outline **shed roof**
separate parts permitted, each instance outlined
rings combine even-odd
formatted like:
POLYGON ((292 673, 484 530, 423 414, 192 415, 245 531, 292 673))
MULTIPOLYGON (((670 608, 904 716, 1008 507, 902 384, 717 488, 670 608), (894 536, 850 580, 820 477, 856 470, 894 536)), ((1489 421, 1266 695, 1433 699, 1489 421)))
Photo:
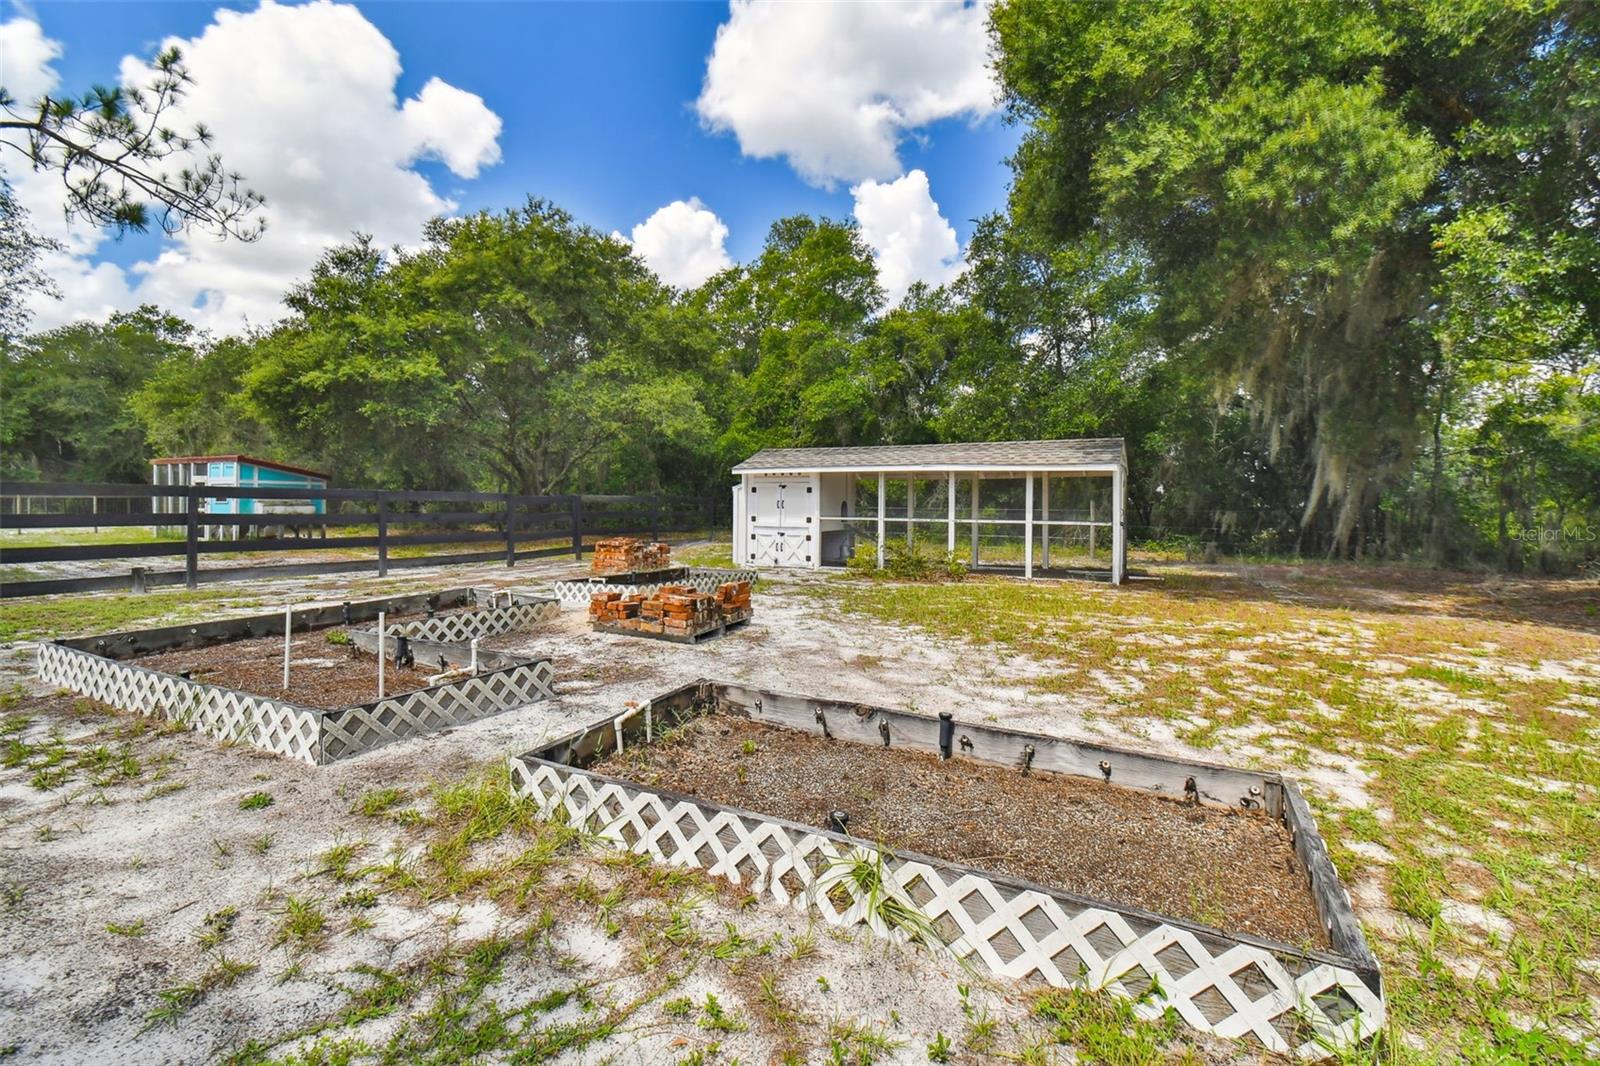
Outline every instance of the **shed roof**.
POLYGON ((219 454, 152 458, 152 465, 164 465, 199 462, 228 461, 251 464, 290 473, 298 474, 320 479, 325 481, 331 478, 331 474, 299 467, 276 461, 239 454, 219 454))
POLYGON ((849 447, 764 449, 731 468, 733 473, 773 471, 920 469, 939 471, 960 468, 997 470, 1117 466, 1125 462, 1124 438, 1106 438, 849 447))

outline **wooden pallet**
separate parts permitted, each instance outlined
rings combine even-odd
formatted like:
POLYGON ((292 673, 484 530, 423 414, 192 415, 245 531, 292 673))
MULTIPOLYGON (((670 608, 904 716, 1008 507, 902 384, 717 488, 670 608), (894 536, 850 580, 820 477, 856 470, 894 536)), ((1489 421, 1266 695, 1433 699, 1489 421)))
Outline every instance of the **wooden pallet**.
POLYGON ((735 617, 725 617, 713 624, 696 631, 675 632, 643 630, 615 622, 597 620, 591 623, 593 631, 659 640, 681 644, 695 644, 723 634, 728 630, 740 627, 749 621, 753 612, 746 611, 735 617))

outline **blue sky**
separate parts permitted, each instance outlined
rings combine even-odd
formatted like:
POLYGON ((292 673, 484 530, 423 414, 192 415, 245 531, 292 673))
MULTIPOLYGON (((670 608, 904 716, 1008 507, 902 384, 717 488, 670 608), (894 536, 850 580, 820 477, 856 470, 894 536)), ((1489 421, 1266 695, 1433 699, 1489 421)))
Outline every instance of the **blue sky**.
MULTIPOLYGON (((550 199, 595 228, 627 234, 666 204, 694 199, 726 226, 725 253, 737 262, 754 256, 772 220, 794 212, 849 218, 858 206, 851 188, 862 179, 887 183, 916 170, 926 175, 926 192, 963 247, 977 217, 1003 207, 1008 177, 1005 161, 1020 135, 993 110, 981 116, 959 105, 901 116, 891 133, 898 166, 845 163, 820 176, 799 156, 834 150, 808 142, 827 137, 831 120, 809 129, 804 114, 766 116, 760 109, 783 111, 791 86, 746 87, 765 66, 799 72, 832 62, 850 76, 864 70, 857 112, 881 99, 942 92, 943 70, 914 58, 929 50, 926 21, 909 21, 902 41, 896 24, 912 5, 883 5, 868 26, 844 4, 813 7, 804 34, 761 24, 752 10, 741 47, 773 50, 773 60, 757 55, 728 77, 727 95, 737 129, 711 130, 697 107, 719 28, 731 19, 727 3, 358 3, 359 14, 397 51, 401 70, 392 87, 396 101, 410 101, 435 79, 478 99, 499 121, 498 160, 467 171, 426 155, 407 165, 459 211, 508 207, 531 195, 550 199), (758 158, 744 149, 750 137, 777 139, 776 157, 758 158), (784 138, 806 140, 790 151, 784 138)), ((116 80, 125 56, 148 58, 166 37, 197 39, 216 23, 218 10, 258 13, 253 3, 49 3, 0 5, 0 20, 32 20, 58 50, 51 64, 60 92, 116 80)), ((167 242, 155 237, 100 241, 78 266, 111 263, 130 270, 159 256, 167 242)), ((913 198, 911 190, 882 202, 878 230, 894 231, 913 198)), ((231 163, 256 146, 229 149, 253 132, 230 128, 217 145, 231 163)), ((906 264, 911 276, 952 269, 950 256, 932 265, 906 264)), ((236 70, 252 61, 247 43, 222 69, 236 70)), ((793 85, 795 99, 829 87, 793 85)), ((337 110, 343 102, 330 92, 323 106, 337 110)), ((298 138, 305 123, 275 136, 298 138)), ((320 222, 318 232, 338 227, 337 218, 320 222)), ((963 22, 969 36, 982 17, 963 22)), ((860 137, 845 151, 867 150, 860 137)), ((926 216, 903 223, 926 227, 926 216)))

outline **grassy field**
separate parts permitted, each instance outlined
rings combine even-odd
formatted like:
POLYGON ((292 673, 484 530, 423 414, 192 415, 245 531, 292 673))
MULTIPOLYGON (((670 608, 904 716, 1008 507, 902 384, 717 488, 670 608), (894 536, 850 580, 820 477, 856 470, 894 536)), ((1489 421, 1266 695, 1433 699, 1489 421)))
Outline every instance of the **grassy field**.
POLYGON ((10 530, 0 533, 0 555, 10 548, 94 545, 146 544, 161 541, 184 541, 182 529, 167 528, 160 536, 149 526, 130 526, 93 529, 62 529, 10 530))
POLYGON ((1233 572, 1167 571, 1161 583, 1117 589, 1081 583, 1027 585, 994 579, 931 585, 847 581, 808 592, 853 613, 1036 658, 1050 668, 1036 683, 1041 691, 1085 694, 1092 713, 1126 736, 1163 730, 1222 759, 1285 768, 1306 781, 1335 858, 1385 968, 1394 1029, 1390 1042, 1403 1060, 1589 1062, 1576 1041, 1595 1037, 1600 991, 1600 590, 1591 582, 1510 582, 1410 571, 1278 567, 1233 572))
POLYGON ((111 632, 147 625, 184 623, 216 614, 220 609, 243 610, 260 605, 261 601, 235 587, 219 585, 195 589, 156 590, 142 596, 122 595, 86 595, 48 596, 0 600, 0 641, 111 632))

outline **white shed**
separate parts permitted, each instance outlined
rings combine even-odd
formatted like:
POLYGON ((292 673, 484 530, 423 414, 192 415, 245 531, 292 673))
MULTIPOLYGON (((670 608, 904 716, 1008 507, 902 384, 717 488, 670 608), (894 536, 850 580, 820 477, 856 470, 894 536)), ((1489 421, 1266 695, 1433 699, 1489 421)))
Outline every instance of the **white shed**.
POLYGON ((1023 576, 1077 569, 1105 570, 1120 585, 1126 573, 1125 503, 1127 474, 1126 452, 1122 438, 763 450, 735 466, 733 551, 736 562, 746 566, 815 568, 844 564, 859 544, 874 544, 881 565, 887 543, 894 539, 963 556, 970 566, 1022 572, 1023 576))

